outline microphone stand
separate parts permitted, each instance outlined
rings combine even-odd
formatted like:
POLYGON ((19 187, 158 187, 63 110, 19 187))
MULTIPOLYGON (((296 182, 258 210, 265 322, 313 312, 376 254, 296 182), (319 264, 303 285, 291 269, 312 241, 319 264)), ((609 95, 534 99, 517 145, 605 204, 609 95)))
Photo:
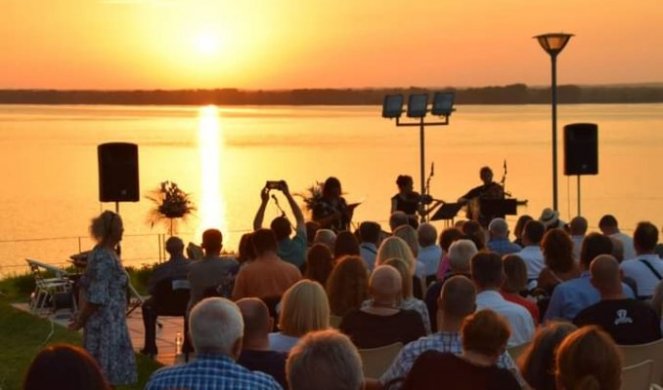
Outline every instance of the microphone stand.
POLYGON ((281 217, 285 217, 287 215, 281 207, 278 200, 274 194, 271 194, 271 198, 274 200, 275 204, 281 213, 281 217))

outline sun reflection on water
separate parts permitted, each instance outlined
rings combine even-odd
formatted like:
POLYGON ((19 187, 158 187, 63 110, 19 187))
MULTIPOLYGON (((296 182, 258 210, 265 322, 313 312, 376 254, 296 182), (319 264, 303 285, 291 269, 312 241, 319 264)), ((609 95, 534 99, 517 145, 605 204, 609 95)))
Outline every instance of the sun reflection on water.
POLYGON ((224 242, 227 242, 228 233, 225 215, 225 202, 221 192, 221 158, 223 151, 223 128, 220 119, 220 114, 216 106, 206 106, 199 109, 199 134, 200 176, 200 200, 198 213, 201 219, 196 232, 196 238, 200 239, 204 230, 211 228, 216 228, 222 230, 224 237, 224 242))

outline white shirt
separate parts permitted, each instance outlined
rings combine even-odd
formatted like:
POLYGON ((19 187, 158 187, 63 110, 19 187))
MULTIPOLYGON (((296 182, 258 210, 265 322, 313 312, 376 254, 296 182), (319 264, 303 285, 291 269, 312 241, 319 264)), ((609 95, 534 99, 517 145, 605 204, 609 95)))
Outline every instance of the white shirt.
POLYGON ((419 250, 417 260, 425 265, 425 270, 426 276, 433 275, 437 273, 438 266, 442 256, 442 249, 437 245, 431 245, 426 247, 420 247, 419 250))
POLYGON ((644 255, 641 255, 629 260, 623 261, 620 267, 625 275, 634 279, 637 285, 638 295, 640 297, 651 297, 659 282, 661 282, 655 274, 644 264, 639 260, 642 259, 646 260, 662 277, 663 275, 663 260, 656 254, 648 254, 644 255))
POLYGON ((299 339, 298 337, 291 336, 285 335, 280 332, 273 332, 268 335, 270 347, 270 351, 271 350, 279 352, 284 352, 288 353, 292 347, 296 344, 299 339))
POLYGON ((578 263, 579 263, 582 244, 585 238, 585 235, 573 235, 571 237, 573 244, 573 257, 577 264, 578 263))
POLYGON ((624 259, 632 259, 636 257, 636 255, 633 243, 633 239, 628 235, 621 232, 620 232, 609 235, 609 237, 616 238, 622 242, 623 246, 623 251, 624 259))
POLYGON ((508 341, 508 347, 512 347, 521 345, 530 342, 533 338, 535 330, 535 325, 532 317, 528 310, 520 305, 506 301, 499 292, 491 290, 487 290, 481 292, 476 295, 476 300, 477 310, 488 309, 492 310, 506 319, 510 325, 511 329, 511 335, 508 341))
POLYGON ((543 254, 540 247, 537 245, 529 245, 524 248, 519 252, 515 254, 519 256, 524 260, 527 267, 527 276, 528 280, 533 280, 537 279, 540 273, 545 266, 544 261, 543 254))

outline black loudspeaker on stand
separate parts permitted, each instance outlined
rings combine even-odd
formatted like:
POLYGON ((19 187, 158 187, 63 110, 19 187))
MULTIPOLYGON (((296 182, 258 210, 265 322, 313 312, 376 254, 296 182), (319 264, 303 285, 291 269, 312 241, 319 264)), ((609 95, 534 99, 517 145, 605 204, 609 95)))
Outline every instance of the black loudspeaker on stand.
POLYGON ((99 190, 99 198, 100 202, 138 202, 140 197, 139 188, 138 153, 138 145, 129 143, 107 143, 98 145, 99 190))
POLYGON ((580 175, 598 175, 598 128, 597 124, 589 123, 575 123, 564 126, 564 172, 566 176, 577 175, 578 207, 578 215, 581 215, 580 175))

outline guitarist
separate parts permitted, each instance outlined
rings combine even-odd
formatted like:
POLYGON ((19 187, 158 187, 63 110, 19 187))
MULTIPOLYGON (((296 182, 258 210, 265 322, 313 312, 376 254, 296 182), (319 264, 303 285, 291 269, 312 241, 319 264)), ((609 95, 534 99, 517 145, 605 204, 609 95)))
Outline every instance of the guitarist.
POLYGON ((458 199, 458 203, 466 205, 468 210, 467 217, 472 220, 478 221, 483 227, 487 227, 491 220, 496 217, 505 217, 502 215, 486 215, 480 212, 480 200, 485 199, 504 199, 505 195, 504 188, 498 183, 493 181, 493 173, 489 166, 483 166, 480 171, 480 177, 483 183, 483 184, 474 188, 458 199))

